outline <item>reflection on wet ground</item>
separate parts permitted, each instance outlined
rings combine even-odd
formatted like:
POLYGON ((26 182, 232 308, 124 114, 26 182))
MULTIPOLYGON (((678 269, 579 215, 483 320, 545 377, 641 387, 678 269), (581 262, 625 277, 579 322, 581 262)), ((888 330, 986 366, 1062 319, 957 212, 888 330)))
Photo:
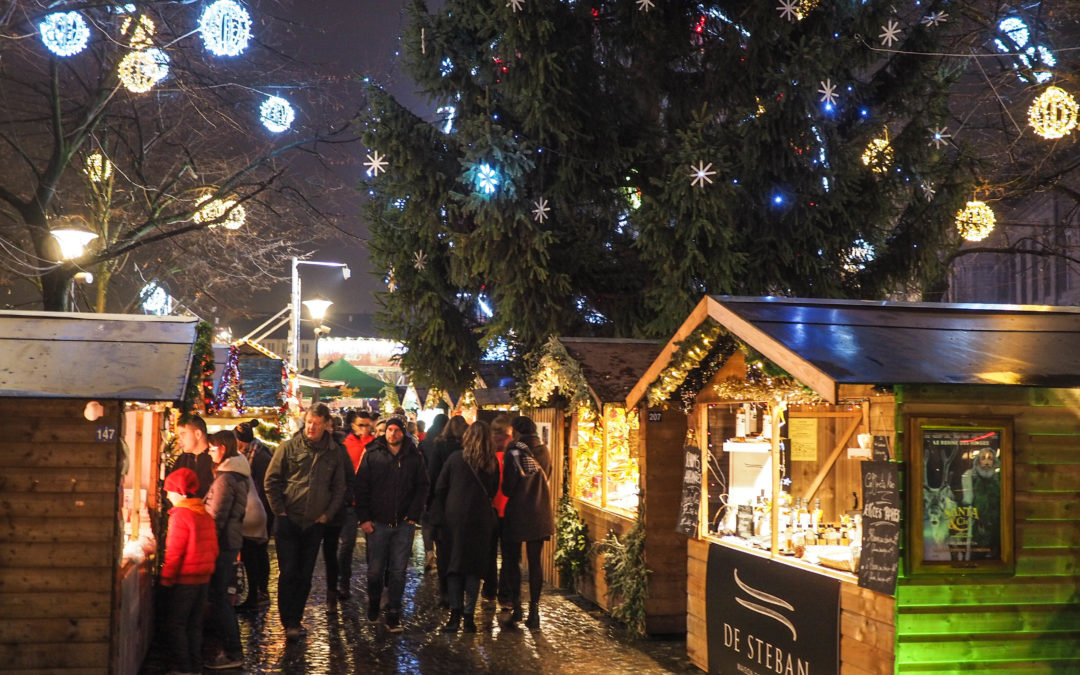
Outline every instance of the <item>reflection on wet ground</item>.
MULTIPOLYGON (((541 601, 541 629, 502 630, 495 606, 477 607, 477 634, 445 633, 440 631, 448 612, 438 607, 438 584, 434 573, 423 573, 423 550, 418 536, 409 570, 402 610, 403 633, 388 633, 383 623, 367 622, 363 541, 357 544, 357 557, 352 580, 352 598, 339 602, 338 612, 328 612, 325 603, 325 569, 320 555, 304 619, 306 637, 287 646, 275 603, 267 608, 239 616, 245 647, 245 671, 251 673, 326 674, 378 673, 582 673, 594 669, 604 673, 700 673, 687 659, 684 640, 627 640, 624 631, 594 606, 575 595, 546 588, 541 601)), ((143 667, 143 675, 159 675, 169 669, 164 645, 156 639, 143 667)), ((271 596, 276 599, 276 562, 271 543, 271 596)))

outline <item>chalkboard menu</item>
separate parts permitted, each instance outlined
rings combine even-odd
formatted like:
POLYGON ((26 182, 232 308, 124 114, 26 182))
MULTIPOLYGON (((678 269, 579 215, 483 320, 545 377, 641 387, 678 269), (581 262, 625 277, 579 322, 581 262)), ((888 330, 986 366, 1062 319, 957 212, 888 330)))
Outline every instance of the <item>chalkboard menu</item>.
POLYGON ((890 451, 889 436, 874 435, 872 449, 873 455, 872 459, 875 461, 887 461, 892 459, 890 451))
POLYGON ((900 507, 898 469, 896 463, 881 461, 866 461, 861 463, 863 497, 861 557, 858 570, 858 586, 893 596, 895 592, 899 554, 900 507))
POLYGON ((685 447, 684 472, 680 511, 676 531, 689 536, 696 536, 699 524, 699 511, 701 499, 702 479, 702 470, 701 449, 695 446, 689 445, 685 447))

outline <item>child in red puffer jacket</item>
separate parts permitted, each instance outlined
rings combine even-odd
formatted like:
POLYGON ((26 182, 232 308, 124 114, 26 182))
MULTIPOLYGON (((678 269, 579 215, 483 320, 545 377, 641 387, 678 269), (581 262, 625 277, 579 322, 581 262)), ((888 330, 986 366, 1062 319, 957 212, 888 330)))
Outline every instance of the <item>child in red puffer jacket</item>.
POLYGON ((169 499, 175 506, 170 510, 164 562, 161 573, 161 584, 169 589, 168 607, 165 626, 173 653, 174 671, 180 673, 202 673, 203 606, 207 599, 209 581, 214 570, 219 551, 215 521, 206 511, 203 500, 195 496, 200 487, 196 473, 189 468, 179 468, 165 478, 164 487, 169 499))

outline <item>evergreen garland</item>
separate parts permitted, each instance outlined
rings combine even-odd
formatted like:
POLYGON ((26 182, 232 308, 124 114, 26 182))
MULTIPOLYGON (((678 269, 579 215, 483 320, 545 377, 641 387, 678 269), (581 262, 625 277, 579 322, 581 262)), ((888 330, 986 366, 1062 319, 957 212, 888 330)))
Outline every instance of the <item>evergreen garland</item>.
POLYGON ((180 409, 181 413, 187 413, 199 408, 207 410, 213 407, 213 397, 212 379, 214 368, 214 363, 212 345, 213 328, 208 322, 200 321, 196 327, 196 338, 193 348, 191 365, 189 371, 187 385, 180 409))
POLYGON ((603 565, 612 617, 624 623, 633 637, 643 637, 646 632, 646 601, 648 594, 648 578, 651 571, 647 569, 645 562, 645 532, 644 525, 640 512, 633 528, 626 535, 621 542, 612 530, 597 546, 597 552, 604 556, 603 565))
POLYGON ((554 335, 539 349, 525 357, 525 369, 524 386, 520 386, 515 389, 515 401, 519 407, 542 407, 550 404, 553 396, 557 396, 567 401, 569 409, 575 409, 581 405, 590 405, 594 407, 586 379, 578 362, 569 355, 561 341, 554 335))
POLYGON ((556 517, 556 547, 554 555, 554 561, 561 579, 571 591, 576 589, 578 581, 589 567, 587 526, 574 507, 571 498, 565 492, 558 502, 556 517))

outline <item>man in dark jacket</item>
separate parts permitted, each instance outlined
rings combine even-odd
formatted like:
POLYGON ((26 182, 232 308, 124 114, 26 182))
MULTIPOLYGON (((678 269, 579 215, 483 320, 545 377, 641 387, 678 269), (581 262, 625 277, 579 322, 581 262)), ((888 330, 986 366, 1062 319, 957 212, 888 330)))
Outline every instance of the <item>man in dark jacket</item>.
POLYGON ((276 546, 279 564, 278 605, 287 640, 294 641, 301 637, 301 621, 326 522, 341 509, 345 499, 346 483, 344 460, 345 453, 333 439, 330 410, 325 404, 317 403, 306 412, 304 431, 279 445, 267 470, 265 481, 266 494, 276 519, 276 546))
POLYGON ((199 416, 188 413, 181 416, 177 424, 177 436, 182 452, 176 459, 170 469, 170 473, 180 468, 189 468, 196 473, 199 483, 195 496, 201 499, 205 496, 214 479, 213 466, 213 461, 208 453, 207 427, 205 421, 199 416))
POLYGON ((424 463, 413 441, 406 436, 406 423, 401 417, 391 417, 387 422, 384 436, 378 437, 367 446, 356 476, 356 515, 367 541, 368 567, 369 621, 378 621, 384 576, 388 572, 388 595, 386 625, 389 632, 401 632, 400 611, 407 564, 411 554, 415 529, 422 517, 429 484, 424 463))

